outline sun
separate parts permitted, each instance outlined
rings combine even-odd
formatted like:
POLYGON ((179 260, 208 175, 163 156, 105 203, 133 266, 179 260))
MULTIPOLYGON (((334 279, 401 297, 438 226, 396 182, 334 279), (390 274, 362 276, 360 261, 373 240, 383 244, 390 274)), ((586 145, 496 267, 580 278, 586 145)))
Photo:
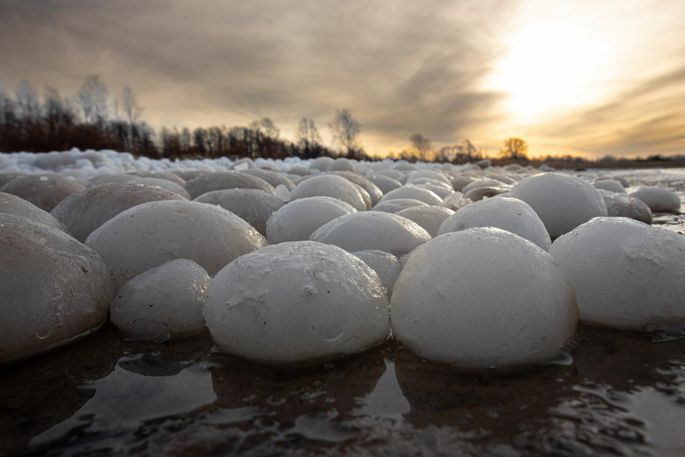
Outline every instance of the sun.
POLYGON ((507 50, 496 64, 486 82, 486 87, 506 94, 505 108, 513 123, 520 124, 530 124, 538 122, 550 115, 589 103, 601 96, 601 82, 611 61, 606 38, 592 21, 566 10, 543 14, 522 21, 506 39, 507 50))

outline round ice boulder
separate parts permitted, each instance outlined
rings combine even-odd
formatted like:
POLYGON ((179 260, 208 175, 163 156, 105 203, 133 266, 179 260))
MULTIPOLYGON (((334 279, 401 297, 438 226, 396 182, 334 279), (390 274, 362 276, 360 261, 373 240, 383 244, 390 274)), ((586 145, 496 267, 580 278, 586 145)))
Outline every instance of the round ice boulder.
POLYGON ((77 239, 83 242, 96 229, 104 223, 123 211, 140 204, 152 201, 171 200, 186 200, 181 195, 160 187, 132 183, 128 182, 105 184, 94 186, 69 196, 63 200, 53 209, 52 214, 65 224, 69 232, 77 239))
POLYGON ((394 284, 401 270, 401 265, 397 257, 389 253, 378 250, 365 250, 351 253, 362 260, 378 274, 389 296, 391 295, 394 284))
POLYGON ((431 239, 430 234, 420 226, 411 220, 390 213, 371 211, 355 213, 337 218, 317 229, 311 236, 310 240, 336 245, 350 252, 365 250, 379 250, 388 252, 398 257, 405 255, 419 245, 431 239))
POLYGON ((543 222, 549 234, 553 238, 560 236, 592 218, 607 215, 607 208, 599 191, 590 184, 576 177, 555 173, 544 173, 522 179, 511 188, 510 196, 524 201, 530 205, 543 222))
POLYGON ((466 198, 459 192, 455 192, 455 193, 449 196, 444 200, 443 205, 444 206, 454 211, 456 211, 473 202, 470 199, 466 198))
POLYGON ((465 193, 464 197, 472 201, 479 201, 485 198, 491 198, 503 194, 507 193, 509 189, 505 187, 491 187, 481 186, 472 189, 465 193))
POLYGON ((391 213, 395 213, 408 208, 419 207, 426 207, 431 206, 426 203, 420 200, 405 198, 398 198, 379 202, 379 203, 371 209, 374 211, 378 211, 391 213))
POLYGON ((259 168, 251 168, 243 171, 243 173, 252 175, 262 179, 267 182, 275 188, 280 185, 284 186, 288 190, 292 190, 294 187, 294 183, 284 174, 273 171, 263 169, 259 168))
POLYGON ((110 267, 117 288, 127 280, 151 268, 178 258, 186 258, 196 262, 212 275, 235 258, 264 246, 267 242, 259 232, 242 219, 218 206, 182 200, 170 200, 144 203, 122 212, 102 225, 87 238, 86 244, 102 255, 110 267))
POLYGON ((354 172, 348 171, 339 171, 337 172, 331 172, 334 174, 345 178, 362 188, 369 196, 371 203, 369 207, 378 203, 383 196, 383 192, 372 182, 368 179, 354 172))
POLYGON ((376 185, 384 194, 402 186, 400 182, 387 176, 377 174, 369 177, 368 179, 376 185))
POLYGON ((159 342, 186 337, 202 332, 205 327, 202 311, 211 279, 205 270, 193 261, 186 259, 176 259, 148 270, 126 282, 116 293, 110 309, 110 321, 129 337, 135 339, 153 340, 159 342))
POLYGON ((39 208, 33 204, 17 196, 8 193, 0 192, 0 213, 3 213, 26 217, 32 221, 47 225, 60 230, 65 231, 65 226, 56 218, 49 213, 39 208))
POLYGON ((345 202, 351 205, 356 209, 360 211, 366 210, 367 206, 358 187, 348 180, 340 176, 334 175, 320 175, 309 178, 298 183, 291 193, 292 200, 303 198, 317 196, 328 196, 345 202))
POLYGON ((219 272, 212 281, 204 311, 207 327, 220 350, 263 363, 280 364, 319 362, 362 351, 387 339, 389 332, 388 300, 377 273, 361 260, 337 247, 308 241, 272 245, 236 259, 219 272))
POLYGON ((4 185, 0 190, 20 197, 32 203, 42 209, 49 212, 63 199, 72 194, 84 190, 84 186, 77 182, 57 174, 43 174, 41 175, 28 175, 18 176, 4 185))
POLYGON ((243 188, 259 189, 273 194, 274 188, 270 184, 262 179, 255 176, 237 171, 226 171, 224 172, 219 172, 203 174, 191 180, 186 183, 186 189, 192 199, 196 198, 205 193, 216 190, 243 188))
POLYGON ((149 187, 154 187, 168 190, 177 194, 187 199, 191 198, 189 194, 184 187, 180 185, 175 182, 165 179, 161 178, 147 177, 140 177, 136 176, 131 180, 126 182, 130 184, 132 183, 149 187))
POLYGON ((599 189, 607 206, 608 216, 613 217, 626 217, 640 221, 648 224, 652 224, 653 216, 652 212, 647 204, 637 198, 630 196, 625 193, 619 193, 599 189))
POLYGON ((685 236, 663 229, 657 228, 626 218, 596 218, 556 240, 550 251, 575 287, 581 321, 625 330, 648 331, 663 328, 677 327, 682 330, 685 323, 685 236))
POLYGON ((43 224, 34 222, 24 217, 1 213, 0 221, 0 363, 23 358, 66 343, 99 327, 106 319, 110 303, 114 292, 108 267, 97 253, 63 232, 43 224))
POLYGON ((346 158, 337 158, 331 163, 327 166, 327 171, 354 171, 354 163, 346 158))
POLYGON ((442 205, 443 201, 439 196, 430 190, 413 185, 406 185, 391 191, 383 196, 380 202, 383 202, 394 199, 412 199, 422 201, 429 205, 442 205))
POLYGON ((266 223, 266 232, 269 242, 273 244, 289 241, 299 241, 308 240, 312 233, 320 227, 338 217, 356 212, 355 208, 343 201, 331 197, 319 196, 299 199, 289 202, 273 213, 266 223))
POLYGON ((310 162, 310 169, 321 171, 326 171, 329 166, 335 161, 332 157, 322 156, 314 159, 310 162))
POLYGON ((574 334, 577 321, 577 311, 573 291, 560 268, 546 251, 517 235, 495 228, 476 228, 440 235, 417 249, 409 256, 394 286, 391 304, 393 336, 420 356, 433 361, 453 364, 466 368, 501 368, 546 363, 561 355, 574 334))
POLYGON ((517 199, 505 197, 497 197, 479 201, 460 209, 444 221, 439 230, 440 234, 459 231, 477 227, 496 227, 518 235, 534 243, 545 250, 549 250, 551 243, 550 237, 543 223, 533 209, 526 203, 517 199))
POLYGON ((266 223, 273 213, 284 205, 285 202, 270 193, 255 189, 230 189, 207 192, 194 200, 198 202, 218 205, 227 210, 239 216, 259 231, 262 235, 266 235, 266 223))
POLYGON ((679 212, 681 204, 680 199, 676 193, 667 188, 656 186, 644 186, 639 188, 634 192, 630 194, 631 196, 639 199, 649 206, 650 209, 654 212, 679 212))
POLYGON ((423 228, 433 237, 438 235, 441 224, 449 217, 454 214, 453 210, 440 206, 419 206, 415 207, 407 208, 395 213, 399 216, 404 217, 415 222, 423 228))
POLYGON ((596 181, 595 181, 594 185, 596 188, 618 193, 625 193, 624 187, 619 181, 612 179, 601 179, 596 181))

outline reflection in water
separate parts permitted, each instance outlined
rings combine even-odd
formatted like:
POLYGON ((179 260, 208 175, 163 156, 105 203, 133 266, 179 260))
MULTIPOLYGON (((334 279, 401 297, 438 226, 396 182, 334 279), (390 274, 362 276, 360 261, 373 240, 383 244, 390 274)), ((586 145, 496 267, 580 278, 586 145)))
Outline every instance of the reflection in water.
POLYGON ((526 455, 685 455, 685 390, 685 340, 653 344, 648 336, 581 327, 573 365, 540 367, 523 373, 498 374, 464 374, 452 368, 423 361, 393 342, 318 369, 270 369, 211 352, 208 340, 195 340, 161 345, 125 342, 117 333, 108 328, 77 344, 24 364, 13 366, 0 374, 1 441, 0 454, 43 454, 49 449, 51 455, 285 455, 526 455))

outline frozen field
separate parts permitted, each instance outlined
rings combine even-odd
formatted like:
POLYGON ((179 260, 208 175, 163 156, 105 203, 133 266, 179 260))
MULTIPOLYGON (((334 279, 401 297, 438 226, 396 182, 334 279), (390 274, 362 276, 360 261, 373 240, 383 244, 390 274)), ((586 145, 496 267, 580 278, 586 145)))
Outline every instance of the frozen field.
POLYGON ((516 166, 421 164, 335 160, 228 160, 156 161, 107 150, 43 154, 0 154, 0 455, 432 455, 515 456, 685 455, 685 388, 685 215, 685 169, 556 171, 516 166))

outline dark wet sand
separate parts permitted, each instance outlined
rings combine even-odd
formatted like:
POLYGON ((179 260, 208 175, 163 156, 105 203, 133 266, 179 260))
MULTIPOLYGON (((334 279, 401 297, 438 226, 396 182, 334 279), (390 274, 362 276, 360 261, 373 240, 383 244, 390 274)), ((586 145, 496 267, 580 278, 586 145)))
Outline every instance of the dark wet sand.
POLYGON ((544 367, 506 375, 463 374, 451 368, 423 361, 392 341, 358 356, 316 369, 284 371, 255 366, 229 356, 213 353, 207 338, 159 345, 124 341, 114 328, 108 326, 75 344, 0 370, 0 455, 158 455, 181 456, 229 455, 559 455, 644 455, 685 456, 685 340, 656 343, 647 335, 580 327, 572 365, 544 367))

